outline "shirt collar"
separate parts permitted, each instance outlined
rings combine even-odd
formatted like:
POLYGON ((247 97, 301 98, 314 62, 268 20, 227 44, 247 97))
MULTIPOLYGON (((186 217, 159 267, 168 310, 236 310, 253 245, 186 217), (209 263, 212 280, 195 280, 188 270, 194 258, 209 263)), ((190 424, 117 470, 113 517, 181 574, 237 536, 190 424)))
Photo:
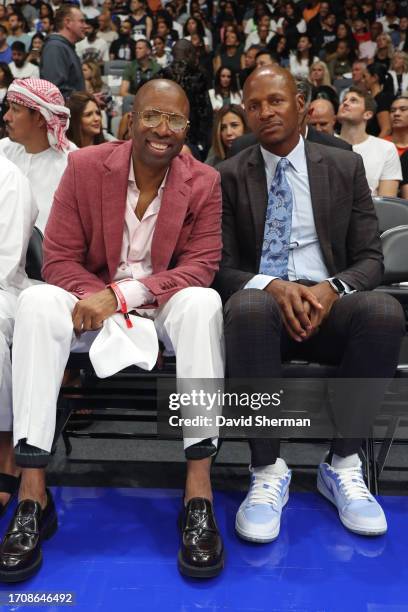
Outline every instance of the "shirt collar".
MULTIPOLYGON (((290 162, 292 168, 298 173, 307 172, 307 168, 305 150, 304 140, 302 136, 300 136, 298 144, 294 148, 285 158, 290 162)), ((270 169, 272 168, 276 171, 276 166, 282 158, 268 151, 261 146, 261 151, 264 161, 266 167, 270 169)))
MULTIPOLYGON (((130 161, 128 181, 128 182, 132 183, 138 192, 140 191, 136 183, 134 172, 133 161, 131 156, 130 161)), ((164 177, 161 184, 160 185, 158 191, 158 195, 162 196, 162 191, 164 190, 166 181, 168 176, 169 168, 168 168, 164 177)))

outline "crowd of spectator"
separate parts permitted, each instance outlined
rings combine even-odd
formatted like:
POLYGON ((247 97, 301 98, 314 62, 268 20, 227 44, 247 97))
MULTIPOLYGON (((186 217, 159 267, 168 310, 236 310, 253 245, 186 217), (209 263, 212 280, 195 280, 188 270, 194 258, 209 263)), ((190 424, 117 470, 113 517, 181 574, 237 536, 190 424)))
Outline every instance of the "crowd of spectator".
POLYGON ((231 142, 246 132, 245 114, 241 111, 243 85, 254 67, 276 63, 290 70, 296 79, 307 81, 312 89, 307 122, 321 132, 344 138, 362 155, 367 167, 373 161, 364 159, 365 150, 374 150, 379 166, 375 178, 368 177, 374 195, 405 195, 408 191, 408 136, 408 117, 406 97, 408 90, 408 2, 391 0, 298 0, 160 0, 83 0, 66 4, 59 0, 49 3, 39 0, 18 0, 0 6, 0 137, 7 134, 3 118, 7 108, 6 91, 13 78, 44 78, 58 86, 73 114, 69 136, 78 147, 110 140, 126 138, 132 98, 143 83, 161 76, 177 81, 186 91, 191 106, 190 127, 187 143, 192 155, 214 166, 231 154, 231 142), (354 92, 352 98, 366 101, 365 129, 348 129, 344 104, 351 87, 354 92), (121 76, 111 74, 110 67, 115 60, 121 62, 121 76), (392 148, 372 138, 395 144, 392 148))

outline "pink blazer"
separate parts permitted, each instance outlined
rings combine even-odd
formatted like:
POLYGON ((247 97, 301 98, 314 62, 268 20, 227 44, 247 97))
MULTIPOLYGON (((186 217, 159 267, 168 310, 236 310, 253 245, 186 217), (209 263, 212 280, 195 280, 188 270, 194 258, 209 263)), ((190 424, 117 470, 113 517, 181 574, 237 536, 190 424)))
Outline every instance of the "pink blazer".
MULTIPOLYGON (((112 281, 118 267, 123 236, 125 211, 132 142, 111 142, 105 144, 84 148, 70 154, 68 164, 55 195, 51 212, 45 231, 43 277, 46 282, 61 287, 82 299, 102 289, 112 281)), ((153 237, 151 254, 153 274, 140 280, 155 296, 157 305, 163 304, 180 289, 191 286, 209 287, 218 268, 221 257, 221 215, 222 203, 219 174, 214 169, 199 162, 189 155, 180 155, 172 161, 166 183, 153 237)))

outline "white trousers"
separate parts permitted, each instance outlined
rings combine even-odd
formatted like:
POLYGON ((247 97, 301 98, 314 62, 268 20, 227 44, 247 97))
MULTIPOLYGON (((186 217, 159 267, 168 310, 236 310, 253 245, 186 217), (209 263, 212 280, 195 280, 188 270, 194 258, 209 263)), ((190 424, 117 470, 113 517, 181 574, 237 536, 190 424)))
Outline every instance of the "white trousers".
MULTIPOLYGON (((50 452, 55 431, 57 400, 70 351, 87 352, 98 332, 85 332, 78 341, 73 331, 72 312, 77 300, 74 295, 58 287, 44 284, 28 288, 21 293, 18 299, 12 351, 13 405, 14 420, 13 427, 15 445, 21 439, 26 439, 29 444, 50 452)), ((224 350, 222 305, 219 295, 212 289, 190 287, 179 291, 162 306, 152 312, 155 326, 159 339, 173 348, 176 355, 176 373, 178 379, 224 379, 224 350)), ((183 441, 185 448, 201 439, 190 438, 183 441)))
POLYGON ((2 289, 0 292, 0 431, 11 431, 12 427, 13 414, 12 407, 12 373, 10 351, 13 339, 13 334, 15 315, 17 304, 17 296, 10 293, 2 289))

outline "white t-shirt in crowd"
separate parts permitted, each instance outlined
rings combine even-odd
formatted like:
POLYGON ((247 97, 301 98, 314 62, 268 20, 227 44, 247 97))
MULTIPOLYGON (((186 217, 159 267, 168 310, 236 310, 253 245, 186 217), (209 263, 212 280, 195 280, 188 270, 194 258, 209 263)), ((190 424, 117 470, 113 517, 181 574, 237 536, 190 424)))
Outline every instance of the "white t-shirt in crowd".
POLYGON ((367 179, 372 195, 377 195, 380 180, 402 180, 402 176, 401 165, 397 149, 393 143, 370 135, 364 142, 353 146, 353 151, 361 155, 363 160, 367 179))
POLYGON ((78 56, 80 57, 81 61, 94 61, 98 63, 102 62, 109 61, 109 46, 107 42, 102 38, 96 38, 96 41, 90 42, 85 38, 75 45, 75 49, 78 56))
POLYGON ((15 63, 12 62, 8 65, 11 71, 14 78, 24 79, 29 78, 39 78, 39 68, 34 64, 30 62, 26 62, 21 68, 16 67, 15 63))
POLYGON ((297 58, 296 52, 291 52, 289 58, 289 69, 292 74, 295 78, 307 78, 309 75, 310 66, 314 63, 320 61, 316 55, 310 63, 310 65, 307 59, 303 59, 299 62, 297 58))
POLYGON ((54 195, 67 164, 68 158, 68 153, 77 149, 76 145, 70 141, 70 146, 69 151, 59 152, 51 147, 42 152, 34 154, 27 153, 24 147, 20 144, 13 142, 8 138, 4 138, 0 140, 0 155, 2 155, 15 164, 28 179, 39 211, 36 223, 36 225, 43 233, 46 225, 53 201, 54 195))

